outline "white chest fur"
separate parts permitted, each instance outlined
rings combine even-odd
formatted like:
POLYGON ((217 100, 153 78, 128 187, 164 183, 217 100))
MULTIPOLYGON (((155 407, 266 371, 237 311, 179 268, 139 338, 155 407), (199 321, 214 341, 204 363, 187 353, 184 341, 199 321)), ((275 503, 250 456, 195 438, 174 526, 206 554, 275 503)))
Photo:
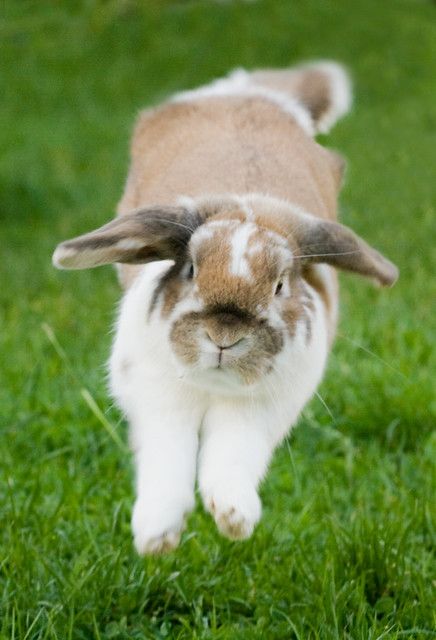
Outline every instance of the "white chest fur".
POLYGON ((137 550, 142 553, 163 550, 177 545, 186 513, 193 507, 195 480, 197 476, 205 507, 212 512, 221 531, 231 538, 248 537, 260 516, 260 504, 256 489, 265 472, 273 450, 295 422, 301 410, 313 393, 322 376, 327 354, 327 334, 324 308, 316 291, 311 291, 314 302, 311 339, 307 342, 305 326, 298 326, 293 339, 287 338, 284 348, 275 359, 273 370, 253 388, 233 390, 228 381, 221 382, 216 372, 186 373, 178 366, 169 341, 170 324, 155 313, 148 317, 149 306, 157 279, 172 264, 167 261, 147 265, 122 301, 110 363, 110 384, 112 393, 129 420, 131 445, 135 455, 137 478, 137 495, 132 522, 137 550))

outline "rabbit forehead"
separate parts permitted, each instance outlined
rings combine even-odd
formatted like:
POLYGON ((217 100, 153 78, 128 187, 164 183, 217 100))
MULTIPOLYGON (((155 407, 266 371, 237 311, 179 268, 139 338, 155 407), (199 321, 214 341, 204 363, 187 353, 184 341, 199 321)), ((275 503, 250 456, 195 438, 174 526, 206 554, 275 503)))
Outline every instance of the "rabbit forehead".
POLYGON ((207 307, 226 305, 236 306, 255 315, 267 306, 273 293, 274 285, 286 267, 290 267, 292 260, 292 253, 285 239, 275 232, 257 225, 252 220, 226 219, 220 218, 206 223, 195 232, 191 241, 190 250, 197 271, 196 284, 199 297, 207 307))
POLYGON ((251 220, 244 221, 239 218, 222 218, 218 217, 201 226, 192 236, 190 246, 191 254, 194 261, 201 270, 214 270, 224 271, 228 277, 232 277, 250 281, 260 277, 267 280, 275 279, 280 271, 292 261, 292 252, 285 238, 274 231, 260 226, 251 220))

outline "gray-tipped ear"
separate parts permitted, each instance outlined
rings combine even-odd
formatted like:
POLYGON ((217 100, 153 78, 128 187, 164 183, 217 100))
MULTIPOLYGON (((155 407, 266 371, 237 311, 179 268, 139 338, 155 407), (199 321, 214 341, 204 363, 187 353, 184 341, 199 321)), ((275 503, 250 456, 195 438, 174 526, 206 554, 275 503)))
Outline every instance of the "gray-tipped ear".
POLYGON ((102 227, 81 236, 64 242, 58 245, 53 255, 53 264, 60 269, 84 269, 111 263, 143 263, 156 260, 171 259, 176 260, 184 253, 192 233, 201 222, 200 214, 190 211, 183 207, 149 207, 117 218, 102 227))
POLYGON ((294 232, 299 246, 300 258, 310 262, 324 262, 342 270, 353 272, 372 279, 381 286, 392 286, 398 278, 399 273, 397 267, 364 241, 346 226, 333 222, 313 220, 301 225, 294 232))

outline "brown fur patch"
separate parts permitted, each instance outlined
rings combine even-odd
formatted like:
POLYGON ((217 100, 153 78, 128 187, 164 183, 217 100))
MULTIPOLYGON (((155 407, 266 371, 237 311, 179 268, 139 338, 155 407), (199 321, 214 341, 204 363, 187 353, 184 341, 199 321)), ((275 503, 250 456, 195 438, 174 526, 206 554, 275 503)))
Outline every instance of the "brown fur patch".
POLYGON ((170 334, 170 338, 175 352, 181 360, 187 364, 192 366, 197 363, 199 354, 198 335, 199 318, 197 313, 189 313, 183 315, 174 325, 170 334))
POLYGON ((210 311, 187 313, 177 320, 172 329, 170 337, 174 349, 179 358, 188 365, 193 366, 197 363, 199 355, 198 337, 201 331, 217 331, 214 335, 219 341, 230 341, 248 336, 252 343, 251 347, 248 352, 225 367, 238 373, 246 384, 252 383, 270 370, 271 360, 283 347, 283 339, 281 332, 267 325, 265 321, 256 320, 250 317, 239 317, 235 315, 218 313, 210 311))
POLYGON ((267 235, 266 230, 253 225, 246 247, 243 252, 248 268, 247 276, 234 274, 231 267, 232 255, 232 240, 234 235, 238 230, 238 220, 246 224, 246 216, 243 212, 231 211, 226 217, 223 213, 212 218, 209 222, 228 220, 235 221, 235 225, 219 226, 210 238, 205 237, 196 249, 194 257, 198 268, 198 275, 196 280, 200 296, 206 307, 224 306, 228 305, 235 306, 246 313, 256 315, 256 311, 260 301, 265 304, 271 298, 274 280, 279 277, 281 265, 280 256, 275 247, 272 239, 267 235))
POLYGON ((207 314, 204 318, 203 323, 206 331, 211 340, 217 345, 225 348, 234 344, 246 336, 248 331, 254 326, 249 317, 241 314, 238 307, 234 308, 230 307, 207 314))

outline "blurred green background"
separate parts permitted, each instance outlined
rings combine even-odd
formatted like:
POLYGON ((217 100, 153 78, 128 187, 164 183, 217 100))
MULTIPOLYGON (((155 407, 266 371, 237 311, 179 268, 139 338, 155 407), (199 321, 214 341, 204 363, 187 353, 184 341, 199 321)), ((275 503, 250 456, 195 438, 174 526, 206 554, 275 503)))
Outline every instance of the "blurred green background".
POLYGON ((436 28, 434 3, 425 0, 345 1, 260 0, 255 2, 4 1, 1 11, 0 188, 1 197, 0 332, 0 639, 91 638, 334 638, 367 639, 435 636, 434 597, 435 394, 435 268, 436 28), (322 142, 340 150, 350 162, 341 201, 342 219, 399 265, 402 278, 391 291, 378 291, 352 276, 342 276, 341 321, 337 340, 320 394, 305 410, 298 428, 276 455, 262 489, 264 517, 250 542, 234 544, 222 539, 200 505, 192 516, 179 550, 165 558, 139 559, 131 547, 129 520, 133 495, 130 458, 125 449, 125 424, 106 396, 104 364, 109 352, 114 309, 120 294, 112 268, 64 274, 51 268, 51 252, 58 241, 87 230, 112 217, 127 173, 129 137, 137 111, 177 90, 206 82, 236 67, 285 66, 305 59, 334 58, 348 65, 355 82, 355 109, 322 142))

